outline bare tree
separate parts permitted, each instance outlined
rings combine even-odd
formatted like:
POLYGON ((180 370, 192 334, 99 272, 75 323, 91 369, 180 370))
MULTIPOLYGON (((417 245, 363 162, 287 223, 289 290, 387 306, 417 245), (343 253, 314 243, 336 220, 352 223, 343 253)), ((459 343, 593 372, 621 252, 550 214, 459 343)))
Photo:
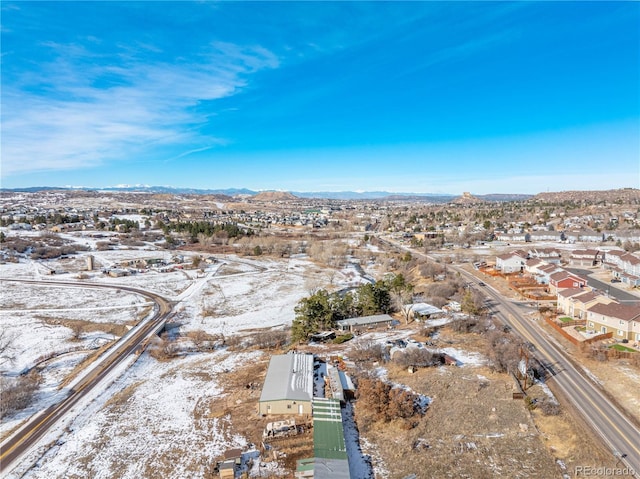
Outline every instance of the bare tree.
POLYGON ((18 337, 14 334, 10 333, 8 329, 2 328, 0 331, 0 364, 11 363, 15 362, 15 356, 16 350, 15 345, 15 341, 18 337))
POLYGON ((189 333, 188 335, 192 342, 195 348, 200 352, 208 349, 212 349, 212 342, 216 339, 210 335, 202 330, 197 330, 189 333))
POLYGON ((79 321, 73 321, 69 326, 72 332, 72 338, 74 341, 78 341, 84 331, 84 325, 79 321))
POLYGON ((198 243, 202 245, 204 247, 209 246, 212 244, 213 238, 203 233, 198 233, 197 235, 198 243))
POLYGON ((13 378, 0 377, 0 389, 2 393, 0 396, 0 419, 13 412, 26 408, 31 402, 35 394, 42 379, 41 375, 33 369, 29 374, 13 378))

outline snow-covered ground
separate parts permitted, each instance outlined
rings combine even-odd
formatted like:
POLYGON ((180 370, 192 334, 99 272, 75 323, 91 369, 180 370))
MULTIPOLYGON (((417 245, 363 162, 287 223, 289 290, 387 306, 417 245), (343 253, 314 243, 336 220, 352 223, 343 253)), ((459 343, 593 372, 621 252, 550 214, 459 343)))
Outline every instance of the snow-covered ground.
POLYGON ((439 351, 451 356, 457 360, 457 365, 462 367, 469 366, 473 367, 486 365, 488 359, 479 353, 462 350, 457 348, 448 347, 439 349, 439 351))
MULTIPOLYGON (((112 477, 125 478, 151 477, 196 478, 210 476, 212 462, 229 448, 252 449, 251 457, 259 457, 245 438, 236 434, 229 416, 214 414, 226 400, 219 374, 235 369, 258 358, 261 352, 231 353, 223 349, 212 353, 195 353, 160 363, 145 353, 130 367, 122 366, 108 384, 75 410, 46 440, 51 446, 34 450, 8 478, 112 477)), ((38 262, 24 259, 22 263, 0 265, 0 277, 74 281, 80 271, 89 283, 133 287, 158 293, 176 304, 172 323, 178 324, 180 334, 201 330, 211 334, 248 334, 254 330, 290 325, 296 315, 294 309, 301 298, 320 288, 336 290, 356 286, 366 281, 360 266, 350 263, 340 270, 322 269, 303 256, 282 260, 220 256, 203 270, 189 269, 161 272, 151 269, 143 273, 114 278, 102 273, 101 269, 120 266, 123 262, 153 258, 171 261, 174 252, 118 249, 83 253, 73 258, 38 262), (87 254, 94 255, 97 271, 84 272, 87 254), (50 269, 71 274, 48 275, 50 269)), ((58 401, 63 393, 57 388, 68 373, 90 353, 89 349, 113 338, 99 331, 82 334, 80 340, 73 340, 73 333, 62 321, 83 320, 107 326, 131 324, 150 312, 150 304, 144 296, 118 290, 32 285, 4 281, 0 322, 18 338, 20 345, 11 369, 14 373, 33 364, 40 355, 80 348, 84 350, 65 353, 42 364, 44 382, 34 405, 29 409, 4 419, 0 430, 5 432, 18 426, 30 415, 58 401)), ((345 417, 345 435, 354 477, 373 477, 372 466, 360 449, 356 427, 350 412, 345 417)), ((379 341, 408 337, 412 332, 408 330, 366 332, 359 339, 379 341)), ((196 253, 186 253, 183 261, 188 264, 196 253)), ((376 472, 384 472, 384 467, 376 463, 376 472)), ((250 475, 256 476, 260 472, 255 466, 250 475)), ((386 371, 380 367, 380 375, 386 378, 386 371)), ((424 396, 424 407, 431 400, 424 396)))
POLYGON ((150 477, 149 471, 158 470, 158 477, 187 478, 206 477, 213 460, 230 448, 247 446, 245 438, 235 435, 228 416, 217 417, 211 414, 217 403, 225 399, 216 375, 258 357, 259 352, 230 354, 226 350, 211 354, 190 356, 162 364, 145 354, 138 361, 74 419, 52 448, 47 451, 25 475, 7 477, 42 478, 83 477, 104 478, 131 478, 150 477))
MULTIPOLYGON (((53 447, 34 450, 8 478, 116 477, 123 478, 154 477, 190 478, 209 477, 212 461, 230 447, 249 448, 246 439, 235 434, 230 417, 213 415, 212 411, 225 400, 217 375, 253 360, 262 353, 230 353, 221 349, 213 353, 198 353, 160 363, 144 353, 129 370, 124 366, 114 373, 109 385, 97 391, 44 440, 53 447)), ((338 289, 359 282, 356 269, 349 268, 343 271, 323 270, 304 257, 281 260, 224 256, 204 270, 180 270, 164 273, 153 271, 114 279, 100 271, 87 272, 83 281, 116 286, 123 285, 156 292, 177 303, 174 322, 180 324, 180 334, 197 330, 228 335, 250 330, 292 324, 296 304, 312 290, 321 287, 338 289)), ((114 337, 99 331, 85 332, 78 341, 73 339, 73 331, 61 323, 73 320, 85 320, 105 327, 138 321, 150 313, 149 301, 144 296, 117 290, 35 285, 2 281, 2 306, 0 322, 15 338, 16 362, 3 368, 14 374, 31 365, 43 355, 68 351, 42 364, 44 382, 32 407, 3 419, 0 431, 6 432, 17 427, 32 414, 57 402, 64 393, 57 388, 71 370, 90 353, 90 348, 114 337)), ((84 253, 69 260, 59 259, 42 263, 28 260, 0 265, 0 278, 10 278, 78 281, 76 273, 83 270, 84 253), (49 269, 68 270, 71 274, 48 275, 49 269)), ((148 258, 171 259, 162 251, 116 250, 93 252, 99 268, 114 266, 123 261, 148 258)))
POLYGON ((10 374, 17 374, 30 367, 34 366, 38 359, 51 354, 83 349, 88 350, 101 345, 100 343, 115 339, 113 335, 107 333, 109 326, 135 322, 152 309, 146 297, 130 293, 116 290, 64 287, 53 284, 39 285, 0 281, 2 292, 2 309, 0 309, 0 323, 7 338, 11 338, 13 361, 3 361, 0 365, 0 369, 10 374), (104 334, 83 334, 75 341, 73 332, 69 326, 69 320, 105 324, 104 334))

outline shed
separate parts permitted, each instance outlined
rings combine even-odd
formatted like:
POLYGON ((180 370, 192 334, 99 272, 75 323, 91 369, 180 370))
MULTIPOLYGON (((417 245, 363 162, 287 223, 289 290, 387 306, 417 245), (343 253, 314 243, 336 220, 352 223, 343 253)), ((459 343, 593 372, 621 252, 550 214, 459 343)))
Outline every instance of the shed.
POLYGON ((313 334, 312 334, 310 338, 312 341, 319 342, 323 342, 331 340, 336 338, 335 332, 331 331, 323 331, 325 332, 321 332, 313 334))
POLYGON ((340 402, 344 402, 345 398, 339 370, 331 365, 327 365, 327 373, 325 377, 325 381, 328 387, 326 390, 330 392, 331 397, 340 401, 340 402))
POLYGON ((219 477, 222 479, 234 479, 235 475, 236 464, 234 460, 226 460, 219 464, 219 477))

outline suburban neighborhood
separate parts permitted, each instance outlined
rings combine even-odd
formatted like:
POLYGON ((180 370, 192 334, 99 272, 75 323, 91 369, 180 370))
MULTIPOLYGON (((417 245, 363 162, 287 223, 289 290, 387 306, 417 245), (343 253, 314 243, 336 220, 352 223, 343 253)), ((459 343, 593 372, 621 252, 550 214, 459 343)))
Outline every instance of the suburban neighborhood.
MULTIPOLYGON (((441 202, 304 199, 281 193, 250 197, 197 196, 175 196, 165 201, 153 193, 113 194, 75 191, 4 192, 1 215, 3 301, 3 360, 2 444, 20 440, 19 431, 36 426, 45 410, 55 411, 55 447, 45 441, 24 450, 6 477, 64 477, 63 466, 73 461, 75 474, 83 475, 86 460, 120 461, 122 478, 138 474, 120 459, 127 449, 143 457, 158 457, 165 441, 136 442, 136 436, 169 437, 181 452, 179 464, 149 461, 145 467, 177 477, 230 478, 250 477, 351 478, 440 477, 445 469, 464 477, 488 477, 496 464, 516 475, 524 463, 531 477, 562 477, 588 458, 590 450, 608 468, 620 460, 593 436, 580 433, 580 442, 572 442, 576 422, 589 429, 577 391, 567 395, 565 380, 589 382, 579 388, 604 388, 624 413, 638 420, 637 372, 640 365, 640 257, 638 195, 598 213, 600 202, 538 198, 498 202, 478 199, 469 194, 441 202), (474 410, 474 419, 461 424, 454 420, 460 408, 474 410), (618 225, 593 241, 587 228, 618 225), (80 416, 63 412, 71 399, 84 405, 80 416), (80 431, 92 431, 92 442, 74 445, 80 431), (75 397, 93 382, 99 386, 92 395, 75 397), (410 451, 412 461, 394 461, 402 451, 410 451), (533 456, 517 445, 524 440, 533 456), (107 443, 99 452, 92 444, 107 443), (135 341, 128 354, 123 346, 135 341)), ((614 192, 613 199, 630 193, 614 192)))

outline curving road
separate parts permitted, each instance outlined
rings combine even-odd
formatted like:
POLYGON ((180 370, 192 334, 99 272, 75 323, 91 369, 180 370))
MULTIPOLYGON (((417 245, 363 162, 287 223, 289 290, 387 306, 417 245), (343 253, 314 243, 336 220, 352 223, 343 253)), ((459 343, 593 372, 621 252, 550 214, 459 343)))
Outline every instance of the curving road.
MULTIPOLYGON (((469 280, 476 289, 490 297, 492 310, 520 336, 535 347, 535 356, 547 369, 552 379, 562 392, 565 398, 577 408, 591 427, 611 450, 613 460, 617 462, 621 468, 626 466, 630 475, 640 478, 640 429, 627 415, 611 402, 598 386, 588 379, 560 346, 550 340, 535 322, 522 316, 522 312, 519 305, 506 299, 498 292, 489 286, 480 286, 478 278, 463 269, 448 265, 469 280)), ((387 240, 382 240, 393 247, 404 249, 429 260, 434 259, 425 254, 387 240)))
POLYGON ((127 358, 132 354, 141 352, 146 346, 149 339, 163 329, 166 321, 173 311, 173 304, 158 294, 132 287, 90 283, 76 282, 43 281, 23 280, 14 280, 2 279, 8 281, 39 285, 43 284, 66 287, 118 289, 142 295, 150 299, 155 303, 154 314, 151 318, 144 320, 131 330, 107 351, 75 385, 68 393, 66 397, 58 403, 35 415, 24 425, 3 441, 0 445, 0 474, 5 474, 15 467, 22 456, 32 447, 68 412, 88 393, 103 381, 108 374, 116 368, 127 358))

